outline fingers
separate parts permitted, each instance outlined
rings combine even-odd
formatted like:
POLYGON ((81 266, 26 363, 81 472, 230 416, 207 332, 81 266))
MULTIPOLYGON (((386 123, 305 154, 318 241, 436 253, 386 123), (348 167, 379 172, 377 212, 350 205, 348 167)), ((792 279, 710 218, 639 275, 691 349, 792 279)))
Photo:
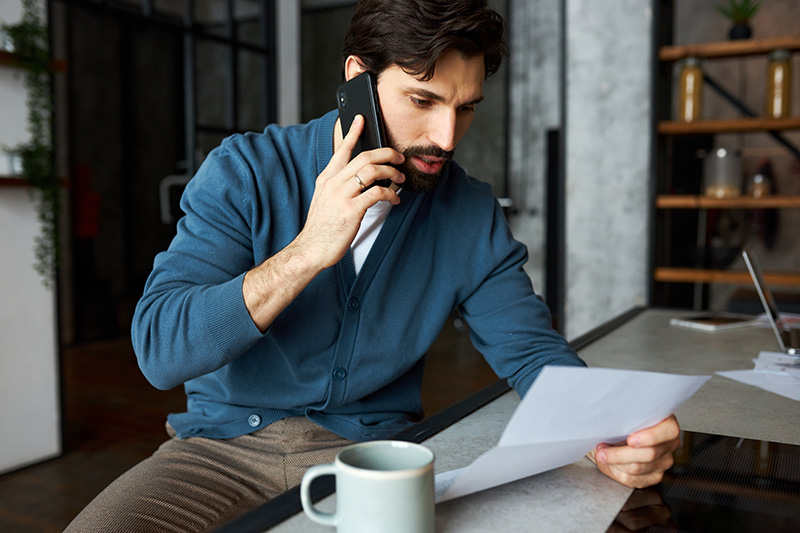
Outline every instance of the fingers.
POLYGON ((619 465, 604 463, 598 463, 598 469, 603 473, 622 484, 634 488, 646 488, 660 483, 664 476, 664 474, 673 464, 672 455, 667 455, 654 462, 646 464, 640 463, 634 463, 619 465))
POLYGON ((380 201, 387 201, 393 205, 396 205, 400 203, 400 198, 396 192, 386 187, 375 186, 367 189, 354 200, 355 201, 364 202, 365 210, 380 201))
POLYGON ((599 444, 591 455, 601 472, 626 485, 637 488, 643 488, 660 482, 666 470, 672 467, 674 461, 672 454, 680 445, 680 430, 677 420, 673 415, 654 426, 631 434, 625 443, 615 446, 607 444, 599 444))
POLYGON ((636 448, 651 446, 678 438, 680 433, 680 428, 676 416, 672 415, 660 423, 649 428, 631 434, 627 440, 628 445, 636 448))
POLYGON ((597 462, 603 462, 615 464, 632 463, 648 463, 654 461, 667 454, 672 454, 680 445, 680 437, 672 440, 652 446, 638 448, 634 448, 630 446, 611 446, 607 444, 599 444, 596 448, 596 452, 595 457, 597 462))
POLYGON ((364 120, 361 115, 357 115, 354 119, 350 128, 323 172, 319 175, 318 184, 331 181, 337 190, 345 190, 354 195, 359 194, 377 181, 389 180, 400 185, 406 180, 403 174, 391 165, 401 165, 405 159, 403 155, 395 150, 388 147, 365 151, 361 153, 351 160, 352 153, 363 130, 364 120), (357 175, 359 179, 352 179, 357 175))
POLYGON ((345 167, 345 169, 339 175, 346 180, 350 178, 356 187, 355 192, 361 192, 377 182, 388 180, 401 186, 405 180, 405 176, 398 170, 394 167, 387 164, 375 163, 373 158, 381 158, 386 155, 391 156, 390 164, 397 164, 402 163, 403 159, 402 155, 390 149, 380 149, 383 150, 391 150, 390 154, 380 153, 372 153, 377 151, 373 151, 368 153, 362 154, 345 167), (399 158, 394 156, 399 154, 399 158))
POLYGON ((350 128, 339 147, 339 149, 335 151, 331 163, 335 160, 343 166, 351 159, 352 153, 363 130, 364 124, 364 118, 360 115, 356 115, 351 124, 350 128))

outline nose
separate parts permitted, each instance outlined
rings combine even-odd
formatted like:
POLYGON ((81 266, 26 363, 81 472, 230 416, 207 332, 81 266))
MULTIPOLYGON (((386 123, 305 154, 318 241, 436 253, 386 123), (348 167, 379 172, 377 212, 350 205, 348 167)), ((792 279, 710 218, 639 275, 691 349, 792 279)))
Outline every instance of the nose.
POLYGON ((449 152, 455 150, 456 138, 456 113, 451 110, 445 110, 441 113, 437 113, 435 117, 432 117, 432 122, 429 128, 429 141, 445 151, 449 152))

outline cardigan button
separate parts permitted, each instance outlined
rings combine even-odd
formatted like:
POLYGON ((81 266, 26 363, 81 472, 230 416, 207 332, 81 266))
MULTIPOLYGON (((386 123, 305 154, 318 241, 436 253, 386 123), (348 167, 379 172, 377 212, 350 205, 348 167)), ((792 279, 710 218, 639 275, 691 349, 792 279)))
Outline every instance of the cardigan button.
POLYGON ((340 367, 336 368, 333 372, 333 376, 335 380, 340 381, 344 380, 346 377, 347 373, 345 369, 340 367))
POLYGON ((249 416, 248 420, 248 424, 252 427, 257 427, 261 422, 261 418, 258 414, 253 414, 249 416))
POLYGON ((360 304, 358 299, 356 298, 351 298, 348 303, 348 308, 352 311, 354 311, 358 309, 360 304))

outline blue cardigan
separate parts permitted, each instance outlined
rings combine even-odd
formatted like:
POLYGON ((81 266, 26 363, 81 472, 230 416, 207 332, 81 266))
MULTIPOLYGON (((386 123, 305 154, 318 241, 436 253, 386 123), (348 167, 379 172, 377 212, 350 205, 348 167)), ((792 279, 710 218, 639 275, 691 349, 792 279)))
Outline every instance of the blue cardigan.
POLYGON ((303 228, 317 177, 331 159, 336 111, 304 125, 284 128, 272 125, 261 134, 234 135, 211 153, 187 187, 180 206, 186 213, 168 250, 158 255, 133 319, 132 337, 140 368, 153 385, 164 390, 183 384, 187 395, 187 412, 168 416, 178 435, 229 438, 252 432, 288 416, 303 416, 346 438, 359 441, 386 438, 421 418, 420 388, 424 355, 457 305, 470 327, 471 340, 496 372, 523 395, 544 365, 580 365, 584 364, 550 324, 549 310, 534 293, 523 266, 527 259, 526 247, 514 240, 489 185, 468 177, 458 165, 451 162, 433 193, 421 194, 401 191, 401 203, 393 208, 357 277, 350 252, 337 264, 318 275, 261 335, 245 308, 242 293, 243 274, 287 246, 303 228))

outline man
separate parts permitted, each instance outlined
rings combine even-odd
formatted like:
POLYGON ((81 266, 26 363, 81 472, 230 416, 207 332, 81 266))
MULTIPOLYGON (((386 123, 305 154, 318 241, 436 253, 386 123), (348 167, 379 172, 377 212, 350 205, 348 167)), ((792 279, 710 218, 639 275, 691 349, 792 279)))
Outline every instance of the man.
MULTIPOLYGON (((103 492, 72 524, 73 531, 146 530, 148 526, 192 531, 212 528, 299 483, 309 465, 329 461, 348 442, 387 438, 421 418, 420 389, 423 356, 456 305, 470 326, 472 340, 498 374, 524 395, 543 365, 583 365, 564 339, 551 329, 548 309, 535 295, 522 267, 527 258, 525 248, 513 239, 489 186, 470 178, 451 158, 483 97, 483 80, 497 70, 505 53, 502 19, 481 1, 363 0, 357 6, 344 45, 343 75, 348 80, 365 71, 375 72, 382 112, 391 146, 350 157, 364 124, 359 117, 344 136, 335 111, 305 125, 231 137, 210 155, 185 191, 182 206, 186 214, 168 251, 158 255, 134 319, 132 334, 141 369, 154 385, 164 389, 184 384, 188 399, 186 413, 169 415, 168 430, 174 438, 103 492), (388 179, 402 188, 399 193, 372 183, 388 179)), ((634 435, 622 446, 599 445, 593 454, 602 472, 633 487, 658 483, 678 443, 678 423, 672 418, 634 435)))

